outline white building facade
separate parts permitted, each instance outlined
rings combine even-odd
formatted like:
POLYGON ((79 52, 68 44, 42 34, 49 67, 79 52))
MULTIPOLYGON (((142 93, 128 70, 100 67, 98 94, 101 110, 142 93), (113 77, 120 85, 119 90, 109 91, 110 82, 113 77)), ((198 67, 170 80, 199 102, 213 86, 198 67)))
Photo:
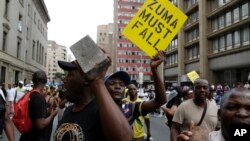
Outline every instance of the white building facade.
POLYGON ((46 62, 47 56, 46 52, 47 48, 47 24, 50 20, 46 6, 43 0, 1 0, 0 3, 0 53, 0 83, 4 82, 12 84, 22 80, 26 83, 30 83, 32 76, 33 72, 38 70, 42 70, 46 71, 46 62))
POLYGON ((65 61, 69 60, 67 58, 67 48, 64 46, 58 44, 54 41, 48 41, 47 52, 47 73, 48 81, 52 82, 54 80, 56 72, 57 73, 64 73, 64 71, 59 67, 57 63, 59 61, 57 60, 65 61))

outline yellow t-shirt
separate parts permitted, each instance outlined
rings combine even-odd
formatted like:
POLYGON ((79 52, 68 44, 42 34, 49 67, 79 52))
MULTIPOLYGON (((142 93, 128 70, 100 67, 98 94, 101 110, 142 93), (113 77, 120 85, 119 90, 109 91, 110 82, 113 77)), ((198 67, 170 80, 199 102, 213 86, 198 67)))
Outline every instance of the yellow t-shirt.
MULTIPOLYGON (((145 133, 143 125, 144 125, 144 120, 145 118, 149 118, 149 117, 148 113, 147 115, 143 117, 141 116, 137 119, 135 119, 132 127, 133 129, 134 138, 137 138, 144 137, 144 133, 145 133)), ((138 98, 137 97, 136 101, 133 101, 134 102, 139 102, 143 101, 142 99, 138 98)), ((126 101, 131 102, 131 99, 130 101, 129 97, 122 100, 126 101)))

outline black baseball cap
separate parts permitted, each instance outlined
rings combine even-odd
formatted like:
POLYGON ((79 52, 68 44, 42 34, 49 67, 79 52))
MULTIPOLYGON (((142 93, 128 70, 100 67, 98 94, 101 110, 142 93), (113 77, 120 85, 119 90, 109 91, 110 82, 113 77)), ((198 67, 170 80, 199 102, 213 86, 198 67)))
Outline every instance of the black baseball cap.
POLYGON ((76 60, 71 62, 62 61, 58 61, 58 64, 61 69, 62 67, 62 69, 67 71, 76 70, 78 69, 78 64, 76 60))

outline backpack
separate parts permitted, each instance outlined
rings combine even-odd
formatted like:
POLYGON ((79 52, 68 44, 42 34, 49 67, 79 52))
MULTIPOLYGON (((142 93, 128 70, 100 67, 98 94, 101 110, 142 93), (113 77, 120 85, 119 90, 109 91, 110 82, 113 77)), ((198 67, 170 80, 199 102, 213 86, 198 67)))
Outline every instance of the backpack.
POLYGON ((30 98, 30 94, 35 91, 39 92, 37 91, 39 90, 34 90, 33 88, 33 90, 26 92, 26 93, 18 102, 14 104, 14 111, 13 122, 14 124, 21 134, 26 133, 31 129, 32 123, 29 116, 28 111, 28 106, 30 98))

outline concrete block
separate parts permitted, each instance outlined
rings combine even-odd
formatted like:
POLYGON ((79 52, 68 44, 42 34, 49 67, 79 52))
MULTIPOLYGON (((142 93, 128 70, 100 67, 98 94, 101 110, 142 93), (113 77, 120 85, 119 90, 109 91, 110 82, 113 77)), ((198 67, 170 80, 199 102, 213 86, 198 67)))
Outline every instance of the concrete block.
POLYGON ((110 61, 107 56, 95 43, 90 37, 89 35, 86 36, 71 46, 70 48, 72 52, 76 58, 80 66, 84 73, 86 73, 89 80, 93 80, 99 72, 103 70, 103 68, 104 68, 110 65, 110 61))

